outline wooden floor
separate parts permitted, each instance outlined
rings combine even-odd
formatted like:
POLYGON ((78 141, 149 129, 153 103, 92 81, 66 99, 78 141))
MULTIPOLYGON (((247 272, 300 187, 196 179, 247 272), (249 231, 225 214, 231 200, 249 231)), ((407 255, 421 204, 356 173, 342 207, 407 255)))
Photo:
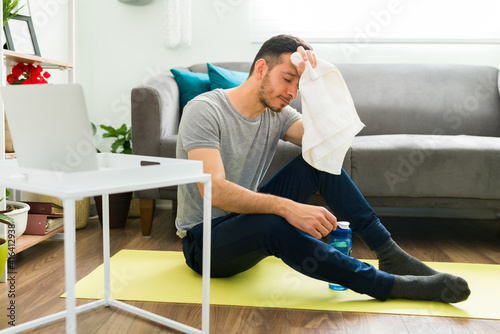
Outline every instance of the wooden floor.
MULTIPOLYGON (((330 312, 224 306, 211 306, 211 333, 368 333, 488 333, 500 333, 500 321, 471 319, 372 314, 344 312, 330 312)), ((496 221, 392 218, 384 218, 384 223, 398 243, 411 254, 425 261, 442 261, 493 264, 500 264, 500 223, 496 221)), ((15 283, 16 303, 16 324, 63 310, 65 300, 59 297, 64 292, 63 241, 49 240, 18 254, 16 261, 17 270, 15 283)), ((141 238, 139 219, 129 219, 125 229, 111 231, 111 255, 122 249, 181 250, 181 244, 175 233, 171 211, 157 211, 152 238, 141 238)), ((178 333, 116 309, 104 307, 78 315, 78 333, 178 333)), ((77 279, 84 277, 102 263, 102 236, 98 220, 91 218, 86 228, 77 231, 77 279)), ((197 305, 134 302, 130 304, 196 327, 201 328, 201 307, 197 305)), ((1 302, 0 329, 10 327, 7 323, 7 284, 0 284, 1 302)), ((28 333, 64 333, 64 321, 57 321, 28 333)), ((363 244, 354 239, 353 257, 362 258, 374 258, 363 244)), ((78 305, 87 302, 78 299, 78 305)))

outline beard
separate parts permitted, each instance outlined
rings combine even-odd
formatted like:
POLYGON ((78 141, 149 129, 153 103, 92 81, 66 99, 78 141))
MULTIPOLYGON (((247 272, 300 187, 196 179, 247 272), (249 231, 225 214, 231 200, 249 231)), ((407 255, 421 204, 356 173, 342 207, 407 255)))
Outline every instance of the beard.
MULTIPOLYGON (((258 96, 261 103, 271 110, 278 113, 281 112, 286 105, 284 103, 280 103, 279 106, 273 105, 273 100, 275 99, 274 88, 273 88, 269 78, 269 73, 266 73, 259 88, 258 96)), ((288 101, 292 101, 287 98, 280 95, 281 98, 288 101)))

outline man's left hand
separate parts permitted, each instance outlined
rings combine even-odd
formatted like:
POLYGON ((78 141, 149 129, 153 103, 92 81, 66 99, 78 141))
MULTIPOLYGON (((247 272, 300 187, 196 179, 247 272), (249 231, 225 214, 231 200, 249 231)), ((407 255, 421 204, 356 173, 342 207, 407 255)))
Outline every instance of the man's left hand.
POLYGON ((315 52, 311 50, 305 50, 303 46, 299 46, 297 50, 301 55, 303 60, 297 67, 298 73, 301 76, 304 71, 306 66, 306 62, 309 61, 311 64, 313 68, 315 68, 317 63, 317 60, 315 52))

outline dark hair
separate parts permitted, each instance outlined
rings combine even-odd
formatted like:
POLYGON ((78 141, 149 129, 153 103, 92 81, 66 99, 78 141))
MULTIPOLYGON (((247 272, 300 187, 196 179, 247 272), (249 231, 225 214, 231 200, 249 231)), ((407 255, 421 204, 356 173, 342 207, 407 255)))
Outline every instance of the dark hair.
POLYGON ((282 34, 273 37, 268 40, 262 45, 253 62, 250 71, 250 75, 252 75, 255 67, 256 62, 260 59, 265 59, 268 66, 270 70, 275 66, 281 63, 282 59, 281 57, 283 53, 292 53, 296 52, 298 47, 301 46, 308 50, 312 50, 312 47, 305 42, 301 39, 290 35, 286 35, 282 34))

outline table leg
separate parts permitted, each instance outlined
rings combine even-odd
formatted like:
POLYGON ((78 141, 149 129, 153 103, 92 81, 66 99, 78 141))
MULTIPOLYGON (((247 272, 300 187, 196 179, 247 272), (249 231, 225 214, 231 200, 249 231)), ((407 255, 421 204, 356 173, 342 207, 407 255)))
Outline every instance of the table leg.
POLYGON ((202 285, 202 332, 208 334, 209 330, 210 318, 209 314, 210 306, 210 273, 211 251, 211 207, 212 185, 211 179, 204 184, 204 202, 203 231, 204 235, 203 239, 203 252, 202 285))
POLYGON ((65 272, 66 298, 66 333, 77 333, 76 310, 75 288, 76 276, 76 257, 75 242, 76 238, 75 227, 75 199, 65 199, 63 203, 64 211, 64 250, 65 272))
POLYGON ((109 306, 109 300, 111 299, 110 276, 110 252, 109 213, 109 194, 102 194, 102 215, 103 223, 102 221, 103 237, 103 251, 104 273, 104 290, 105 294, 104 298, 106 302, 106 306, 109 306))

